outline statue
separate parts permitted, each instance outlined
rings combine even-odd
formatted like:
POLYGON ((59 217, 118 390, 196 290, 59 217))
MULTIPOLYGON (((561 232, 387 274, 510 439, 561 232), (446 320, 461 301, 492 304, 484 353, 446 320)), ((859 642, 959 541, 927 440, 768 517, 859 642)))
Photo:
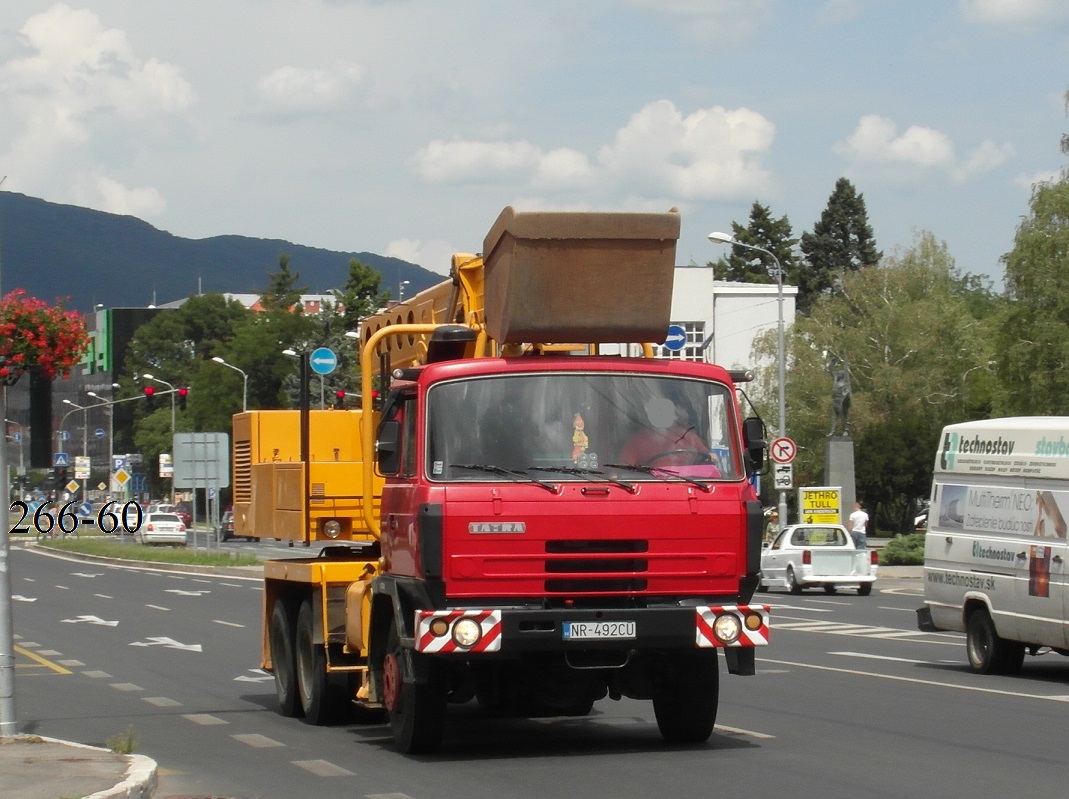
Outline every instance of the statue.
POLYGON ((851 388, 849 367, 845 360, 833 355, 831 360, 832 382, 832 425, 828 436, 835 436, 841 427, 841 436, 849 437, 850 433, 848 415, 851 402, 851 388))

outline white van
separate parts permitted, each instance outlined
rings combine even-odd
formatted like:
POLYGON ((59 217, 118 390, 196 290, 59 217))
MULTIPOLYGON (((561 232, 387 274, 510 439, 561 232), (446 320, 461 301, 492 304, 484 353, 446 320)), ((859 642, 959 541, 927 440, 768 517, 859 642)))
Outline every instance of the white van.
POLYGON ((1069 513, 1069 417, 1016 417, 963 423, 945 427, 937 450, 926 537, 924 571, 925 606, 918 610, 918 627, 924 631, 965 631, 968 659, 973 669, 981 673, 1012 673, 1020 670, 1026 651, 1033 655, 1047 649, 1069 655, 1066 517, 1069 513))

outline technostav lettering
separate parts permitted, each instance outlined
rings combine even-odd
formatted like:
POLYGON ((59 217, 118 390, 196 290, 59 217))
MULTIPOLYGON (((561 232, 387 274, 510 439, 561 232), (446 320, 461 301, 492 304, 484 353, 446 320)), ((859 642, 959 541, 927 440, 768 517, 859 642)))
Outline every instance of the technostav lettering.
POLYGON ((1000 436, 996 439, 982 439, 977 435, 970 440, 963 436, 959 444, 958 454, 992 454, 1009 455, 1013 453, 1015 448, 1016 440, 1005 440, 1000 436))
POLYGON ((972 554, 975 558, 1012 562, 1015 558, 1015 552, 1007 549, 997 549, 992 546, 985 547, 978 542, 973 541, 972 554))
POLYGON ((1068 443, 1063 435, 1057 440, 1049 440, 1045 435, 1036 445, 1035 454, 1050 457, 1069 457, 1069 441, 1068 443))

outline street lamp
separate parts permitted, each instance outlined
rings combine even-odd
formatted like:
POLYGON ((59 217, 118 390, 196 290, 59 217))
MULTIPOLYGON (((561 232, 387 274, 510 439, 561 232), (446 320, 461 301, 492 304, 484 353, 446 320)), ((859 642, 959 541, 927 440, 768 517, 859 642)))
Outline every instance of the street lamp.
MULTIPOLYGON (((151 374, 146 373, 142 375, 144 379, 159 383, 168 387, 170 391, 171 403, 171 418, 172 440, 172 454, 174 447, 173 441, 176 430, 176 419, 175 396, 177 392, 176 386, 156 377, 151 374)), ((175 494, 174 477, 172 471, 171 505, 175 504, 175 494)))
POLYGON ((216 356, 211 360, 240 373, 243 378, 243 404, 242 408, 243 412, 247 410, 247 388, 248 378, 247 373, 235 366, 226 362, 222 357, 216 356))
POLYGON ((18 428, 17 436, 18 436, 17 442, 19 445, 19 464, 18 473, 20 476, 25 474, 23 449, 24 443, 23 427, 18 423, 9 419, 4 419, 5 423, 14 426, 18 428))
POLYGON ((404 287, 410 284, 411 280, 399 280, 398 302, 400 303, 403 299, 404 287))
MULTIPOLYGON (((62 434, 63 424, 70 415, 76 412, 81 412, 83 415, 83 458, 87 457, 87 433, 88 423, 87 416, 88 406, 81 406, 65 398, 61 402, 72 406, 73 410, 67 413, 62 419, 59 426, 62 434)), ((86 478, 82 479, 82 499, 85 500, 86 496, 86 478)))
MULTIPOLYGON (((768 249, 754 245, 737 241, 729 234, 721 232, 712 232, 708 237, 713 243, 728 244, 764 253, 771 257, 776 265, 778 313, 777 361, 778 373, 778 437, 782 438, 786 437, 785 402, 784 304, 783 285, 783 269, 776 255, 768 249)), ((786 492, 779 491, 779 518, 784 526, 787 522, 787 513, 786 492)))

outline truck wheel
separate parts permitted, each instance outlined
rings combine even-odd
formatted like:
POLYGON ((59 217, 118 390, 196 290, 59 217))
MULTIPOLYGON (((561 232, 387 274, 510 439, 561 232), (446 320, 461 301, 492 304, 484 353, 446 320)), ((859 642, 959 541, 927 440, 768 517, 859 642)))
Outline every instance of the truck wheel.
POLYGON ((788 567, 786 571, 786 581, 788 589, 791 594, 800 594, 802 591, 802 585, 797 581, 793 568, 788 567))
POLYGON ((872 591, 872 583, 860 583, 858 589, 858 596, 869 596, 872 591))
POLYGON ((835 595, 837 591, 836 585, 832 584, 825 584, 823 587, 824 592, 829 595, 835 595))
POLYGON ((415 653, 407 653, 401 648, 395 621, 391 621, 383 667, 384 702, 389 719, 392 733, 398 748, 404 754, 414 754, 434 751, 440 746, 444 731, 447 693, 445 675, 440 663, 431 660, 428 664, 428 677, 425 683, 403 682, 402 660, 407 655, 414 659, 422 657, 415 653))
POLYGON ((296 685, 306 723, 319 726, 330 724, 341 719, 350 704, 351 696, 346 696, 347 675, 328 675, 326 668, 326 659, 323 645, 316 644, 314 640, 313 611, 312 603, 306 599, 301 606, 296 625, 295 649, 296 655, 296 685))
POLYGON ((719 678, 719 667, 715 650, 704 650, 696 652, 679 652, 676 667, 667 684, 661 687, 653 696, 653 706, 659 730, 666 742, 676 744, 702 743, 708 739, 713 731, 718 710, 719 678))
POLYGON ((269 641, 276 693, 282 715, 289 717, 297 716, 301 708, 297 692, 294 651, 294 642, 295 622, 291 605, 283 599, 278 599, 274 604, 269 631, 269 641))
POLYGON ((1002 639, 998 634, 986 609, 979 609, 969 615, 966 625, 966 642, 969 661, 973 670, 981 674, 1011 674, 1019 671, 1023 663, 1025 649, 1023 644, 1002 639))

